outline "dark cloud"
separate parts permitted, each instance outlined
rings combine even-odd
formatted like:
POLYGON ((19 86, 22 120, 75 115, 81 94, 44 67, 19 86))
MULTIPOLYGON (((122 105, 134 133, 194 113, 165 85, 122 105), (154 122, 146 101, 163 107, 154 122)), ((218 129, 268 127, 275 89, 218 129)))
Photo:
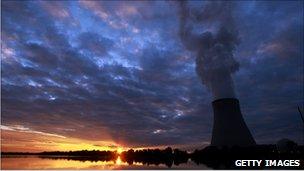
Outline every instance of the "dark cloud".
MULTIPOLYGON (((300 28, 303 28, 303 24, 297 23, 291 23, 293 24, 289 25, 285 28, 274 35, 270 40, 264 44, 261 45, 258 52, 264 55, 274 56, 272 55, 274 55, 280 58, 290 59, 291 58, 301 58, 303 55, 303 41, 301 40, 303 36, 303 30, 300 28)), ((279 59, 282 60, 284 59, 279 59)))
MULTIPOLYGON (((186 51, 181 42, 178 31, 179 27, 178 7, 175 2, 125 2, 121 5, 110 2, 85 1, 77 2, 70 1, 53 3, 47 2, 22 1, 17 3, 13 1, 2 1, 2 62, 1 66, 2 120, 2 125, 21 125, 34 130, 76 138, 99 141, 112 140, 116 143, 134 147, 164 145, 177 145, 193 143, 199 144, 209 142, 212 126, 211 94, 201 83, 195 71, 195 60, 196 54, 186 51)), ((303 23, 299 15, 303 10, 296 1, 289 4, 278 2, 236 2, 230 8, 228 3, 220 7, 217 3, 189 2, 189 8, 193 8, 194 22, 193 31, 198 34, 208 30, 212 32, 213 25, 217 27, 218 21, 234 18, 234 26, 238 27, 241 43, 231 51, 242 67, 231 78, 235 79, 236 93, 240 100, 245 118, 258 142, 272 143, 284 136, 300 142, 300 124, 295 115, 295 106, 303 103, 303 40, 301 39, 303 23), (221 11, 230 10, 231 16, 221 11), (197 7, 203 7, 204 11, 197 7)), ((222 38, 220 42, 226 45, 226 37, 221 37, 220 33, 214 34, 213 39, 222 38)), ((190 40, 189 47, 197 47, 190 40)))
POLYGON ((102 57, 106 55, 109 48, 110 48, 113 46, 113 42, 109 39, 103 37, 96 33, 88 32, 84 32, 86 33, 81 33, 79 37, 80 47, 83 50, 88 52, 99 56, 102 57))
POLYGON ((56 55, 51 52, 48 48, 38 45, 39 44, 29 43, 31 44, 26 44, 24 49, 23 51, 26 56, 27 59, 36 64, 40 65, 40 67, 51 67, 51 69, 56 69, 56 66, 58 62, 58 59, 56 55))
MULTIPOLYGON (((300 37, 303 35, 302 27, 303 23, 299 23, 294 21, 289 24, 282 27, 275 32, 261 40, 250 60, 246 62, 243 61, 244 68, 240 70, 240 75, 237 75, 236 79, 237 87, 241 99, 243 99, 244 107, 248 117, 254 120, 252 127, 260 142, 272 141, 268 134, 270 131, 274 136, 275 140, 280 139, 281 135, 300 141, 300 129, 301 125, 299 116, 297 116, 297 106, 301 106, 303 103, 303 42, 300 37), (256 129, 257 125, 260 125, 260 129, 256 129), (288 134, 288 129, 292 133, 288 134)), ((280 6, 273 7, 277 10, 288 15, 298 16, 298 11, 291 11, 289 8, 295 4, 290 4, 287 8, 280 6)), ((291 22, 283 20, 282 23, 291 22)))

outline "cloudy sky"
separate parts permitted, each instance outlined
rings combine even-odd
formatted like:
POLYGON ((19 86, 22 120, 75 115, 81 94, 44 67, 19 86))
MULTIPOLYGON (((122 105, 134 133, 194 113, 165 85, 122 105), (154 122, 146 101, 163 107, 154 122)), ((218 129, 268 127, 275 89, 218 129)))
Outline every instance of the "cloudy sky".
MULTIPOLYGON (((2 39, 1 58, 1 110, 2 150, 7 151, 30 151, 92 149, 114 149, 118 147, 159 147, 163 146, 184 147, 197 147, 210 143, 213 121, 211 103, 213 99, 209 89, 202 83, 195 70, 195 55, 185 48, 179 36, 179 7, 176 1, 47 1, 2 1, 1 32, 2 39)), ((261 2, 241 2, 233 1, 231 12, 241 41, 234 52, 235 59, 240 65, 239 70, 233 74, 236 95, 240 101, 244 118, 257 143, 273 143, 282 138, 288 138, 299 143, 303 142, 302 125, 297 106, 303 104, 303 1, 261 2)), ((221 11, 215 8, 205 12, 207 19, 195 25, 193 29, 198 34, 216 27, 217 17, 221 11)), ((197 2, 188 3, 190 10, 200 13, 209 2, 197 2)))

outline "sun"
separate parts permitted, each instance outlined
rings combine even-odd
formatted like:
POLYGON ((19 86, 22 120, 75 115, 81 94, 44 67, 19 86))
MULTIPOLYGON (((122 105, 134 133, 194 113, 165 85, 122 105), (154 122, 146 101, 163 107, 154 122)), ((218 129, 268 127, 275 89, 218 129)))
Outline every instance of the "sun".
POLYGON ((123 152, 123 148, 119 147, 117 149, 117 153, 120 154, 123 152))

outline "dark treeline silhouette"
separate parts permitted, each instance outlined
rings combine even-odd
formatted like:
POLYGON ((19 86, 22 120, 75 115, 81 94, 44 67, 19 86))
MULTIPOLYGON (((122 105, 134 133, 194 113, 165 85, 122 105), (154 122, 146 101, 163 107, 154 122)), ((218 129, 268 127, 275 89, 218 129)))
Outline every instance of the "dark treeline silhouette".
POLYGON ((117 157, 117 155, 116 151, 101 151, 95 150, 91 151, 84 150, 80 151, 74 151, 62 152, 58 151, 52 152, 45 152, 39 153, 39 156, 42 158, 48 158, 48 156, 52 156, 53 160, 54 158, 61 159, 69 159, 73 160, 88 161, 86 160, 93 161, 106 161, 115 160, 117 157), (54 157, 55 156, 57 157, 54 157))
POLYGON ((86 161, 94 162, 103 161, 115 161, 116 159, 115 157, 105 156, 59 156, 43 155, 38 155, 39 158, 43 159, 60 160, 68 160, 85 162, 86 161))
POLYGON ((94 150, 90 151, 86 150, 81 150, 83 151, 67 151, 61 152, 63 151, 46 152, 38 153, 41 155, 56 155, 73 156, 110 156, 108 157, 112 156, 115 157, 116 153, 115 151, 104 151, 94 150))
POLYGON ((138 150, 134 151, 133 149, 123 152, 121 154, 122 161, 129 163, 130 165, 134 162, 139 162, 147 165, 151 165, 151 164, 155 165, 164 164, 169 167, 171 167, 174 163, 174 165, 178 165, 182 163, 186 163, 187 162, 189 158, 189 154, 187 152, 176 149, 172 150, 172 149, 173 148, 169 147, 163 150, 157 149, 150 149, 138 150))
POLYGON ((299 167, 248 167, 244 168, 235 166, 235 160, 301 160, 302 169, 304 164, 304 146, 298 146, 292 143, 286 143, 282 146, 278 145, 260 145, 245 147, 222 147, 208 146, 201 150, 196 150, 191 153, 177 149, 173 149, 169 147, 165 149, 151 149, 135 150, 131 149, 120 154, 115 151, 89 151, 85 150, 81 151, 71 151, 63 152, 57 151, 53 152, 31 153, 8 153, 2 152, 1 155, 37 155, 41 158, 53 159, 56 160, 60 159, 84 161, 115 161, 119 156, 123 162, 127 162, 130 166, 135 162, 144 164, 145 165, 158 165, 163 164, 170 168, 174 165, 177 166, 182 163, 187 163, 189 159, 198 165, 203 164, 214 169, 260 169, 264 168, 267 169, 271 168, 280 169, 299 169, 299 167))
POLYGON ((20 152, 2 152, 1 155, 36 155, 40 157, 40 158, 59 159, 75 160, 84 161, 109 161, 114 160, 116 159, 118 154, 117 155, 116 151, 104 151, 94 150, 90 151, 86 150, 81 150, 83 151, 58 151, 46 152, 34 153, 30 153, 24 152, 26 153, 20 152))

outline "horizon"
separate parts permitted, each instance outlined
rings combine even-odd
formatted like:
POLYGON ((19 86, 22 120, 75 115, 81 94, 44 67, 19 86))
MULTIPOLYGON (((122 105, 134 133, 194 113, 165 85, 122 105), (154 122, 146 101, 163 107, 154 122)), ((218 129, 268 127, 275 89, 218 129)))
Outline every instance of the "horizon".
POLYGON ((204 62, 199 63, 197 59, 214 51, 207 49, 192 51, 196 43, 184 41, 181 35, 182 16, 179 5, 176 1, 34 1, 1 1, 2 16, 1 39, 1 152, 22 152, 88 150, 116 150, 170 147, 187 150, 201 149, 211 143, 213 120, 212 101, 228 96, 239 100, 242 113, 248 127, 257 144, 275 144, 284 137, 303 146, 303 124, 297 110, 298 105, 303 108, 303 1, 257 2, 249 2, 236 1, 229 4, 229 16, 233 22, 229 20, 229 25, 233 25, 233 29, 221 30, 218 25, 226 18, 222 12, 225 2, 215 3, 207 1, 188 1, 188 7, 193 15, 188 18, 195 34, 206 44, 205 35, 210 32, 215 48, 224 46, 217 46, 219 42, 231 48, 221 53, 232 58, 231 61, 224 59, 206 66, 204 62), (224 82, 216 82, 222 78, 209 79, 215 70, 230 72, 225 78, 229 84, 227 94, 224 82), (230 65, 222 70, 217 68, 225 64, 230 65), (231 44, 226 45, 226 39, 233 39, 231 44), (221 32, 230 33, 228 37, 222 36, 221 32), (200 14, 201 18, 193 16, 200 14))
MULTIPOLYGON (((192 146, 190 145, 189 147, 185 146, 178 146, 180 147, 174 146, 161 146, 143 147, 137 147, 133 148, 131 147, 127 147, 105 148, 103 147, 99 149, 95 148, 89 149, 89 150, 85 148, 81 149, 73 150, 74 149, 66 150, 56 150, 42 151, 5 151, 1 150, 1 153, 33 153, 52 152, 58 152, 83 151, 107 151, 116 152, 120 151, 119 153, 128 151, 129 150, 135 150, 133 151, 142 150, 151 150, 158 149, 162 150, 168 148, 177 149, 188 152, 192 152, 196 150, 202 149, 208 146, 208 144, 204 145, 200 145, 192 146)), ((265 144, 260 144, 263 145, 265 144)))

